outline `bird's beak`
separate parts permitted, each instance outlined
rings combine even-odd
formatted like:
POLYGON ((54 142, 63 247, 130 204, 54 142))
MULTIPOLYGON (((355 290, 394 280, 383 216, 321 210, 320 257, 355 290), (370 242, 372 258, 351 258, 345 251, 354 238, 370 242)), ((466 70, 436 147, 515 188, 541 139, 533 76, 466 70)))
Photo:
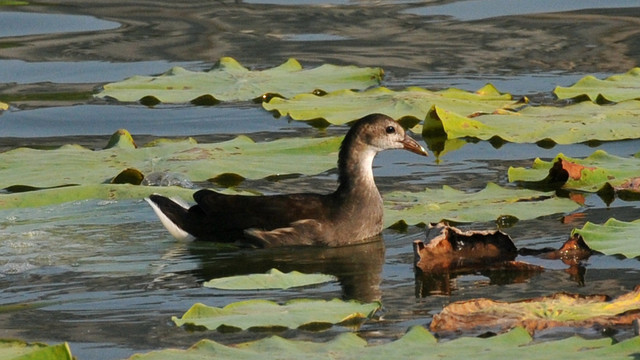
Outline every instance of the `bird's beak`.
POLYGON ((406 150, 410 151, 419 155, 428 156, 428 152, 412 138, 406 134, 405 135, 405 136, 401 143, 403 144, 403 148, 406 150))

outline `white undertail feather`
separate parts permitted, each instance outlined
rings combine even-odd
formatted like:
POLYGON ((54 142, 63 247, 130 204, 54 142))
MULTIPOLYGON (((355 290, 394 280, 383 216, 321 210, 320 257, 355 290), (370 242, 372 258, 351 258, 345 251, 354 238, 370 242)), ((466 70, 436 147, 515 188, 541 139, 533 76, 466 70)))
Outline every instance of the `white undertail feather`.
MULTIPOLYGON (((158 205, 148 198, 145 198, 145 201, 147 201, 164 226, 169 232, 173 236, 178 240, 181 241, 187 242, 195 240, 195 237, 179 227, 166 216, 158 206, 158 205)), ((186 209, 187 207, 185 202, 181 200, 177 201, 173 200, 178 204, 186 209)))

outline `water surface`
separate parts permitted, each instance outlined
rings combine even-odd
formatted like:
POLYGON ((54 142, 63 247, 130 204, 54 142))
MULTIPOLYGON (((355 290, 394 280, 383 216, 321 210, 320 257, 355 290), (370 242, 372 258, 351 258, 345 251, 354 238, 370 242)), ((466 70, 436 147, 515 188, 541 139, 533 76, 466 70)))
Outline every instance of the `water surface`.
MULTIPOLYGON (((136 75, 158 74, 175 65, 206 71, 222 56, 232 56, 251 69, 275 67, 293 56, 308 68, 325 62, 384 67, 386 76, 382 84, 393 88, 420 86, 435 89, 453 87, 474 90, 489 82, 505 92, 526 96, 543 103, 553 103, 553 87, 570 85, 588 73, 602 77, 627 71, 640 63, 639 32, 640 7, 630 1, 598 2, 526 2, 515 11, 500 1, 303 1, 191 2, 177 5, 169 1, 74 2, 70 7, 47 0, 20 8, 21 13, 29 13, 16 34, 0 31, 0 97, 12 95, 11 108, 0 115, 0 151, 20 146, 54 147, 73 142, 100 149, 117 128, 127 128, 141 144, 160 136, 178 137, 193 136, 204 142, 221 141, 244 133, 260 141, 289 136, 321 136, 345 134, 347 126, 320 129, 286 118, 275 118, 255 103, 235 103, 209 107, 160 105, 153 108, 92 99, 91 94, 103 84, 136 75), (75 100, 20 98, 15 94, 68 92, 68 88, 83 95, 75 100), (55 20, 38 25, 29 22, 42 14, 55 20)), ((353 248, 257 251, 219 249, 208 244, 175 243, 142 200, 103 201, 89 200, 31 209, 0 209, 0 305, 18 306, 0 314, 1 337, 53 343, 68 341, 78 359, 120 359, 135 353, 172 347, 187 348, 204 337, 229 344, 261 338, 275 333, 244 331, 233 333, 190 331, 172 325, 170 316, 179 316, 197 301, 218 307, 243 299, 266 299, 283 302, 293 298, 383 300, 384 318, 366 322, 358 334, 373 342, 394 340, 414 325, 428 326, 433 315, 449 302, 480 297, 511 301, 563 291, 583 294, 602 293, 615 297, 640 284, 640 263, 635 259, 597 255, 580 264, 576 275, 566 264, 532 257, 518 259, 546 267, 548 271, 516 282, 477 273, 461 274, 448 278, 425 279, 414 274, 412 241, 425 237, 420 227, 409 227, 405 233, 386 229, 377 242, 353 248), (265 271, 273 266, 283 270, 320 271, 336 274, 341 281, 320 286, 282 291, 228 292, 200 287, 203 281, 216 277, 265 271)), ((535 157, 550 158, 561 152, 569 156, 587 156, 597 149, 628 157, 640 149, 639 140, 594 144, 578 144, 544 148, 531 144, 472 142, 439 158, 422 158, 406 152, 386 152, 377 157, 374 170, 381 192, 449 186, 469 192, 481 190, 489 181, 508 186, 506 172, 509 166, 528 166, 535 157)), ((602 223, 612 216, 629 222, 640 217, 637 203, 617 199, 608 205, 596 195, 589 195, 576 217, 557 215, 517 223, 506 230, 518 246, 536 247, 559 246, 573 229, 589 221, 602 223)), ((267 193, 302 191, 331 191, 336 185, 335 170, 313 176, 294 176, 243 182, 239 188, 267 193)), ((290 329, 275 334, 296 339, 329 340, 349 329, 334 327, 321 333, 290 329)), ((464 229, 495 228, 495 223, 463 224, 464 229)), ((554 332, 540 333, 539 339, 556 339, 568 335, 554 332)), ((592 337, 603 336, 595 328, 578 331, 592 337)), ((613 335, 619 339, 633 335, 629 328, 613 335)), ((13 22, 23 15, 1 12, 13 22)))

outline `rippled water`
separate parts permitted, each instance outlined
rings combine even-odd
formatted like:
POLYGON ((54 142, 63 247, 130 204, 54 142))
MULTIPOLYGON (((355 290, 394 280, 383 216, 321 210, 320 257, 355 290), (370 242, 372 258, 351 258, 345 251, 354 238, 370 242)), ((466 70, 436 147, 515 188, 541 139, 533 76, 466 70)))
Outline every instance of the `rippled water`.
MULTIPOLYGON (((159 74, 175 64, 197 70, 209 69, 220 56, 232 56, 250 68, 269 68, 293 56, 309 67, 326 62, 384 67, 386 75, 383 85, 395 88, 415 85, 435 89, 453 86, 473 91, 488 82, 507 92, 549 103, 554 86, 570 85, 586 74, 605 76, 626 71, 640 62, 640 6, 622 1, 565 7, 550 13, 544 2, 530 2, 516 13, 487 11, 500 1, 320 1, 276 2, 268 1, 226 2, 192 1, 186 4, 163 1, 66 1, 64 6, 47 0, 29 6, 0 8, 0 20, 42 16, 56 18, 45 31, 31 24, 19 34, 0 29, 0 97, 36 91, 47 93, 70 89, 87 95, 103 83, 138 74, 159 74), (87 22, 79 28, 68 27, 80 17, 87 22)), ((229 344, 272 335, 247 331, 232 333, 187 331, 169 322, 198 301, 218 307, 243 299, 262 298, 280 301, 296 298, 354 298, 364 300, 380 297, 385 307, 383 319, 367 322, 359 333, 369 340, 391 340, 404 333, 410 325, 428 325, 433 314, 452 301, 480 297, 512 301, 562 291, 615 296, 632 289, 640 282, 639 260, 595 255, 575 270, 560 262, 530 257, 520 259, 547 267, 547 272, 517 281, 473 273, 452 278, 422 278, 413 273, 412 241, 424 236, 421 228, 410 227, 405 234, 386 229, 377 243, 341 249, 222 250, 207 244, 178 244, 167 234, 143 200, 107 201, 90 200, 32 209, 0 210, 0 305, 12 306, 0 312, 0 336, 53 343, 68 341, 78 359, 111 359, 127 357, 136 352, 173 347, 185 348, 205 337, 229 344), (224 292, 200 287, 203 281, 216 277, 265 271, 273 266, 285 270, 320 271, 335 274, 340 281, 322 286, 282 291, 224 292)), ((96 148, 103 147, 112 131, 126 127, 140 143, 161 136, 195 136, 201 141, 218 141, 243 133, 261 140, 293 135, 320 136, 345 133, 345 126, 321 130, 284 118, 275 119, 256 104, 245 103, 206 107, 164 105, 153 108, 104 102, 87 97, 76 100, 15 99, 10 110, 0 114, 0 150, 26 145, 48 147, 73 142, 96 148)), ((561 151, 570 156, 587 156, 596 149, 584 144, 543 148, 530 144, 505 144, 497 149, 487 142, 471 143, 436 160, 401 152, 382 153, 374 165, 380 191, 448 186, 476 192, 488 182, 507 183, 506 170, 511 165, 526 166, 535 157, 551 158, 561 151)), ((610 217, 634 221, 640 214, 636 203, 616 200, 608 207, 595 195, 588 197, 584 215, 564 224, 557 215, 519 223, 507 230, 519 247, 560 246, 572 229, 588 221, 601 223, 610 217)), ((271 193, 315 189, 329 192, 335 185, 335 173, 331 171, 317 176, 243 182, 242 187, 271 193)), ((600 144, 597 148, 626 157, 639 151, 639 140, 600 144)), ((277 334, 290 338, 329 339, 346 330, 336 326, 322 333, 288 330, 277 334)), ((542 338, 557 338, 567 334, 552 331, 538 335, 542 338)), ((464 228, 486 228, 495 224, 470 224, 464 228)), ((596 329, 584 329, 583 334, 600 337, 596 329)), ((617 334, 618 339, 631 335, 628 329, 617 334)))

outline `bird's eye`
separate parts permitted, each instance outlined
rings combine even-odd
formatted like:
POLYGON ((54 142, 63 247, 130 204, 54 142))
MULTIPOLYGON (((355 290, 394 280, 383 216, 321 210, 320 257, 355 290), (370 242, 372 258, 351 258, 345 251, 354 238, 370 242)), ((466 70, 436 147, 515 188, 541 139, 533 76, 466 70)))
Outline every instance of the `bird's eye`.
POLYGON ((392 134, 396 132, 396 131, 395 127, 391 126, 387 126, 385 130, 387 134, 392 134))

